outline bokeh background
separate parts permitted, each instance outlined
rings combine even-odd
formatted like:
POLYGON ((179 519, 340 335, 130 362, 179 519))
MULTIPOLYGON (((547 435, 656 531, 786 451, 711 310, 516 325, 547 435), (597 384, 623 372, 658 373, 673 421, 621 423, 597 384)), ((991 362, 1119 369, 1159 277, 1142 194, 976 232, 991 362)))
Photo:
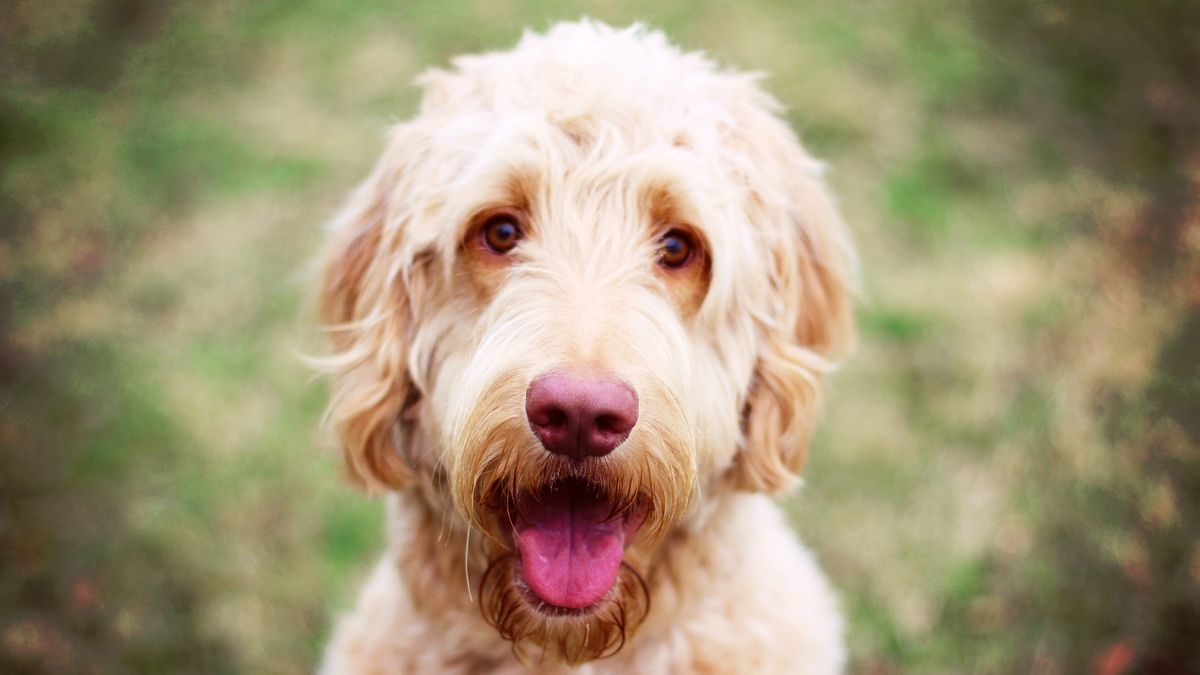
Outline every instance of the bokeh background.
POLYGON ((346 607, 381 541, 382 506, 348 488, 317 424, 326 392, 296 355, 320 349, 307 298, 321 225, 377 157, 385 127, 416 109, 413 76, 459 52, 509 47, 522 29, 587 14, 621 25, 639 18, 733 66, 762 71, 807 145, 824 159, 863 253, 860 351, 836 377, 803 491, 787 502, 794 521, 831 576, 847 608, 854 673, 1199 673, 1200 650, 1200 3, 1189 0, 844 0, 705 2, 446 0, 426 3, 298 0, 5 0, 0 11, 0 672, 304 672, 315 663, 335 612, 346 607))

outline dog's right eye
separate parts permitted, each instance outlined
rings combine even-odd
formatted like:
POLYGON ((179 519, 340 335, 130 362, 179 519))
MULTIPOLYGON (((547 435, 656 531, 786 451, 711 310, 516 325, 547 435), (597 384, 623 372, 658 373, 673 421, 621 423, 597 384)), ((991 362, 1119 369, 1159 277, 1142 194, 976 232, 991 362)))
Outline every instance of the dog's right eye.
POLYGON ((682 268, 692 260, 694 245, 690 236, 680 230, 674 229, 665 234, 660 241, 659 256, 659 264, 669 268, 682 268))
POLYGON ((519 221, 513 214, 497 214, 485 222, 481 230, 481 236, 486 247, 499 254, 505 254, 512 250, 523 237, 523 233, 519 221))

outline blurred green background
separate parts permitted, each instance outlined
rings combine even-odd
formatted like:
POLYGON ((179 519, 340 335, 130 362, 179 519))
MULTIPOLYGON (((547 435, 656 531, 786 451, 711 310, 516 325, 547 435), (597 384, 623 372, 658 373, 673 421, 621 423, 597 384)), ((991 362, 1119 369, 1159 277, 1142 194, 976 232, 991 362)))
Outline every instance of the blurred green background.
POLYGON ((198 4, 153 0, 6 0, 0 8, 0 672, 299 672, 312 669, 337 609, 346 607, 381 541, 382 505, 350 490, 317 427, 326 392, 295 355, 320 349, 307 304, 321 224, 378 156, 385 127, 415 111, 413 76, 459 52, 509 47, 521 31, 585 13, 621 25, 640 18, 733 66, 763 71, 807 145, 825 160, 861 249, 865 275, 859 352, 835 379, 804 489, 788 503, 795 522, 835 582, 847 611, 854 673, 1199 673, 1200 650, 1200 3, 1184 0, 921 0, 682 2, 452 0, 412 3, 228 0, 198 4))

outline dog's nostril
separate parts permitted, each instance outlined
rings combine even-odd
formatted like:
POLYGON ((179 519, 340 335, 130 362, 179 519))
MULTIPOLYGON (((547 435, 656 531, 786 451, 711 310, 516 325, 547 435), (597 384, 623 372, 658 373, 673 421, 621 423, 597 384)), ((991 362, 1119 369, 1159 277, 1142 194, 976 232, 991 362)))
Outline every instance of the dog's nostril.
POLYGON ((597 417, 594 424, 597 430, 606 433, 620 433, 617 428, 618 425, 616 421, 613 417, 606 415, 602 415, 597 417))
POLYGON ((547 415, 543 426, 554 428, 560 428, 566 426, 567 422, 567 414, 561 410, 557 409, 552 409, 547 415))

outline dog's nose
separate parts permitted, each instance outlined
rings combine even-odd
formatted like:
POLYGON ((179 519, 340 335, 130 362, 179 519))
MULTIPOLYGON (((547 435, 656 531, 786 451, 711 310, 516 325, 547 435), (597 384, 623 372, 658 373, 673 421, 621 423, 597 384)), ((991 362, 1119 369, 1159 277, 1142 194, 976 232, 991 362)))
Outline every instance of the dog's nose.
POLYGON ((607 455, 626 439, 638 420, 638 397, 630 387, 618 380, 604 377, 589 379, 561 372, 552 372, 536 378, 527 389, 526 412, 531 428, 544 447, 550 452, 580 459, 607 455))

